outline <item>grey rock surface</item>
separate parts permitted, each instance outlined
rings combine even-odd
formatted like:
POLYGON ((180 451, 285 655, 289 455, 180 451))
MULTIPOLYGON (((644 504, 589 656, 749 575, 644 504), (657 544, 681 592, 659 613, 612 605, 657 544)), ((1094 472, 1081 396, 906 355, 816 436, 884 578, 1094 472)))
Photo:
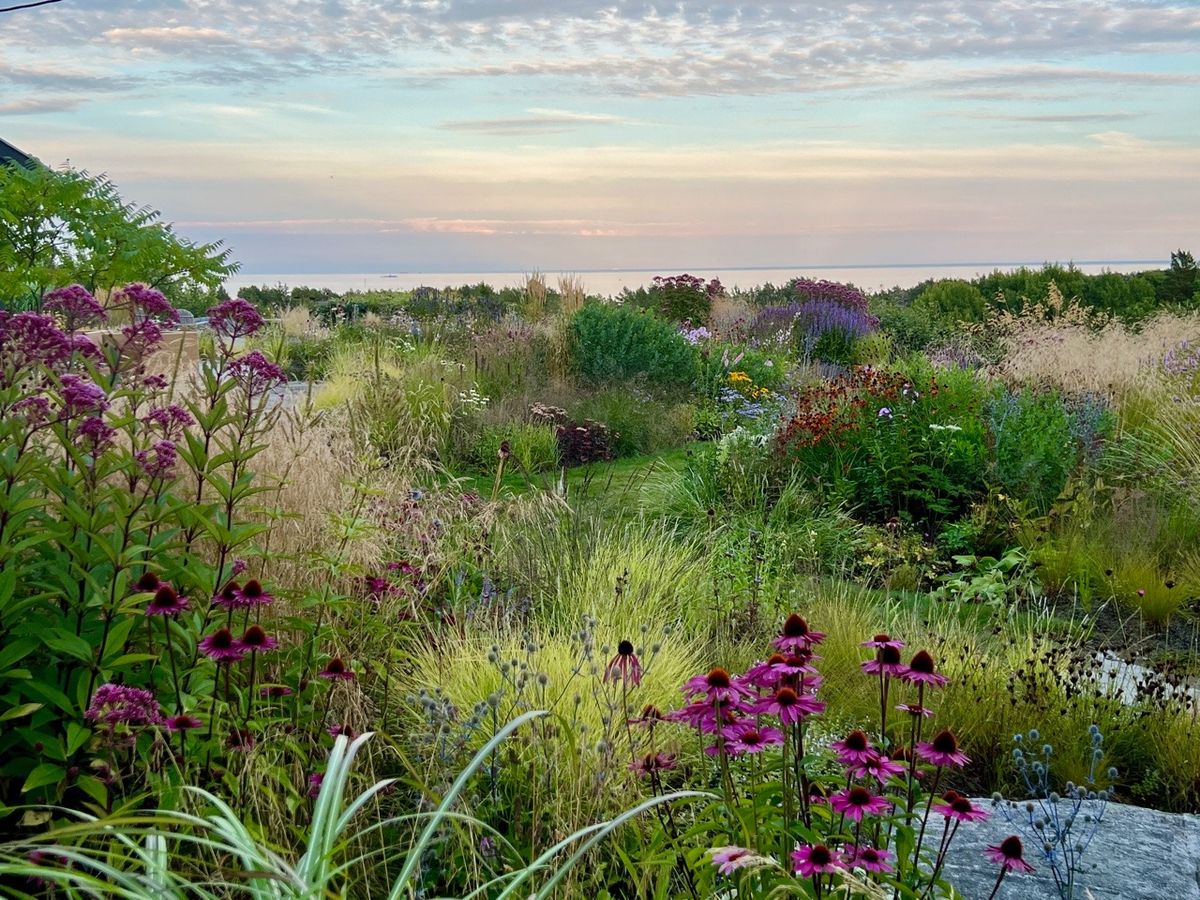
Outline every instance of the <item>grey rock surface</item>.
MULTIPOLYGON (((1200 816, 1173 814, 1110 802, 1104 813, 1103 820, 1083 859, 1083 873, 1077 880, 1076 898, 1100 900, 1200 900, 1200 816)), ((991 799, 978 799, 973 802, 992 813, 986 822, 962 824, 947 859, 946 876, 965 900, 988 900, 999 869, 984 856, 984 849, 1013 833, 1021 837, 1025 845, 1025 858, 1037 871, 1034 875, 1009 873, 1002 885, 996 900, 1052 900, 1059 896, 1046 864, 1019 824, 1010 824, 999 811, 993 810, 991 799)), ((940 836, 941 823, 934 834, 940 836)))

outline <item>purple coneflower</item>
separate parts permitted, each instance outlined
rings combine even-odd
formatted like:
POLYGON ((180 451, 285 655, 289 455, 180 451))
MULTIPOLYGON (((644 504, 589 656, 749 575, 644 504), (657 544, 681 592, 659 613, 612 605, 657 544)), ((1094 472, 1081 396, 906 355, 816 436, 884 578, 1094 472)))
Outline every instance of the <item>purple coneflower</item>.
POLYGON ((229 609, 237 608, 239 601, 240 585, 235 581, 232 580, 227 582, 213 599, 213 604, 229 609))
POLYGON ((860 730, 852 730, 843 740, 832 742, 831 747, 837 755, 839 762, 845 765, 860 765, 872 757, 876 753, 871 747, 867 734, 860 730))
POLYGON ((268 635, 260 625, 252 624, 246 630, 240 641, 243 648, 249 651, 263 653, 275 649, 278 641, 268 635))
MULTIPOLYGON (((814 664, 814 660, 819 658, 810 653, 802 652, 788 655, 781 661, 774 664, 774 668, 783 677, 793 677, 814 674, 818 672, 814 664)), ((806 683, 813 683, 814 679, 806 679, 806 683)))
POLYGON ((634 646, 629 640, 622 640, 618 643, 617 654, 609 661, 603 676, 605 681, 621 681, 625 684, 639 685, 641 680, 641 663, 634 651, 634 646))
POLYGON ((988 817, 988 813, 984 810, 974 807, 970 799, 954 791, 947 791, 940 800, 934 803, 933 809, 944 817, 962 822, 974 822, 985 821, 988 817))
POLYGON ((1023 846, 1019 837, 1014 835, 1007 837, 997 845, 987 847, 984 852, 991 861, 1002 865, 1004 871, 1015 871, 1027 874, 1031 874, 1036 870, 1023 860, 1023 846))
POLYGON ((627 720, 627 724, 632 725, 642 725, 652 728, 661 722, 670 721, 657 707, 652 704, 647 704, 643 708, 640 714, 636 717, 627 720))
POLYGON ((825 704, 809 694, 798 694, 792 687, 782 687, 776 691, 774 695, 763 699, 754 708, 755 712, 778 716, 782 724, 789 725, 802 721, 809 716, 821 713, 825 708, 825 704))
POLYGON ((630 770, 643 777, 648 776, 655 772, 675 769, 677 762, 674 754, 660 752, 652 753, 637 757, 629 766, 630 770))
POLYGON ((766 660, 758 662, 749 668, 742 677, 742 681, 753 686, 763 688, 774 688, 778 683, 782 674, 777 666, 783 664, 786 659, 785 655, 776 653, 766 660))
POLYGON ((696 676, 688 680, 683 689, 693 695, 705 695, 709 701, 720 700, 736 701, 742 698, 749 698, 754 695, 750 690, 733 679, 725 668, 715 667, 705 675, 696 676))
POLYGON ((783 743, 783 734, 776 729, 768 727, 758 728, 752 726, 742 727, 735 725, 725 731, 726 745, 727 750, 731 755, 754 754, 761 753, 769 747, 778 745, 783 743))
POLYGON ((896 706, 896 710, 908 713, 914 717, 918 716, 926 718, 933 716, 933 710, 918 704, 901 704, 896 706))
POLYGON ((154 596, 145 611, 146 615, 153 615, 176 616, 188 606, 187 598, 179 595, 170 585, 162 584, 155 592, 154 596))
POLYGON ((323 773, 313 773, 308 776, 308 788, 307 795, 311 798, 318 797, 323 780, 323 773))
POLYGON ((716 848, 711 848, 707 851, 711 858, 711 862, 722 875, 729 875, 738 869, 754 864, 756 857, 750 850, 736 846, 725 846, 716 848))
POLYGON ((727 726, 736 721, 738 715, 750 711, 737 700, 718 699, 713 701, 699 700, 666 715, 670 721, 685 723, 693 728, 697 728, 706 733, 715 732, 718 728, 727 726))
POLYGON ((237 606, 241 608, 248 608, 271 604, 274 600, 273 596, 264 590, 260 582, 256 579, 250 579, 241 589, 235 592, 237 596, 237 606))
POLYGON ((849 819, 860 823, 865 815, 879 815, 891 809, 892 803, 883 797, 872 793, 869 789, 856 785, 848 789, 832 795, 828 800, 833 810, 844 815, 849 819))
POLYGON ((781 633, 773 642, 773 646, 783 651, 802 651, 809 650, 814 645, 821 642, 826 637, 824 633, 811 630, 806 620, 800 615, 793 613, 785 620, 781 633))
POLYGON ((843 864, 828 847, 823 844, 799 845, 791 854, 795 867, 796 872, 803 877, 815 877, 819 875, 830 874, 845 868, 843 864))
POLYGON ((861 663, 861 670, 868 674, 881 674, 891 677, 903 676, 906 669, 901 660, 899 648, 888 646, 884 646, 878 650, 875 658, 861 663))
POLYGON ((332 737, 345 736, 352 740, 358 737, 359 733, 355 729, 348 725, 344 724, 330 726, 327 731, 332 737))
POLYGON ((166 718, 163 724, 170 732, 183 732, 201 727, 203 723, 200 719, 195 716, 184 714, 170 716, 166 718))
POLYGON ((888 873, 892 871, 892 867, 888 860, 891 854, 889 850, 879 849, 872 846, 855 847, 851 846, 844 849, 844 860, 847 867, 852 868, 859 868, 872 873, 888 873))
POLYGON ((935 662, 931 654, 923 650, 915 654, 907 667, 900 673, 899 678, 914 684, 927 684, 937 686, 945 686, 948 682, 948 678, 936 672, 935 662))
POLYGON ((936 734, 930 742, 923 742, 917 745, 916 752, 920 757, 937 766, 964 766, 970 761, 969 757, 959 749, 957 740, 953 733, 947 729, 936 734))
POLYGON ((222 627, 215 632, 199 640, 199 649, 210 658, 220 663, 233 662, 240 660, 245 656, 245 650, 239 642, 235 639, 228 628, 222 627))
POLYGON ((890 648, 898 650, 905 646, 905 642, 901 640, 892 638, 891 636, 885 633, 875 635, 872 639, 862 642, 860 646, 877 649, 890 648))
POLYGON ((901 774, 905 771, 905 766, 879 754, 873 753, 860 763, 850 766, 849 771, 856 778, 864 778, 868 776, 875 778, 882 784, 892 777, 901 774))
POLYGON ((135 585, 135 592, 152 592, 158 589, 158 587, 165 582, 161 582, 157 574, 151 571, 147 571, 141 575, 135 585))
POLYGON ((337 680, 346 681, 354 680, 355 676, 352 670, 349 669, 340 657, 333 657, 317 675, 324 679, 333 681, 337 680))
POLYGON ((259 688, 259 696, 265 698, 278 698, 291 695, 293 692, 291 688, 283 685, 264 685, 259 688))
POLYGON ((254 748, 256 740, 252 732, 247 729, 241 728, 232 730, 229 734, 226 743, 228 749, 239 752, 248 752, 254 748))

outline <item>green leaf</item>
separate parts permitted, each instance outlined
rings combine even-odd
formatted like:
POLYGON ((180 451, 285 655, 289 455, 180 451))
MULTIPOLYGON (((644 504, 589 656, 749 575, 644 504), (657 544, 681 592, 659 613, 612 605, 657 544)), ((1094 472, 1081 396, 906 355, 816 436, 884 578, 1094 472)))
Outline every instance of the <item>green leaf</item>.
POLYGON ((28 776, 21 790, 25 793, 47 785, 59 783, 67 774, 63 767, 48 763, 43 763, 35 768, 28 776))
POLYGON ((29 715, 45 706, 41 703, 27 703, 12 708, 0 715, 0 721, 7 721, 29 715))

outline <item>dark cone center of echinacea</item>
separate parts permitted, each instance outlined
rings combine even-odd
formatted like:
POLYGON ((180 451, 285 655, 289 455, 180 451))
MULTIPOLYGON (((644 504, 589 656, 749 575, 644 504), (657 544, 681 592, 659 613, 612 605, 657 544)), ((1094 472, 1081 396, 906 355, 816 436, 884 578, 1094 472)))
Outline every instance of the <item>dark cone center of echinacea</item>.
POLYGON ((922 650, 913 656, 909 668, 914 672, 922 674, 934 674, 935 670, 935 665, 932 656, 926 651, 922 650))
POLYGON ((731 682, 729 673, 720 667, 711 669, 706 678, 707 684, 713 688, 727 688, 731 686, 731 682))
POLYGON ((797 614, 791 614, 785 621, 782 632, 783 636, 788 637, 803 637, 809 633, 809 628, 805 619, 797 614))
POLYGON ((1022 859, 1023 855, 1023 847, 1020 838, 1016 836, 1009 836, 1002 841, 999 846, 1002 853, 1007 859, 1014 860, 1022 859))
POLYGON ((931 742, 933 749, 939 753, 954 753, 958 751, 958 744, 954 735, 949 730, 945 730, 938 733, 931 742))
POLYGON ((618 655, 625 657, 634 656, 634 646, 629 640, 621 640, 618 645, 617 651, 618 655))
POLYGON ((860 730, 856 730, 849 733, 844 742, 847 749, 857 751, 864 751, 868 749, 869 744, 866 734, 860 730))
POLYGON ((812 847, 809 854, 809 861, 816 866, 825 866, 830 864, 833 860, 832 852, 824 845, 819 844, 812 847))

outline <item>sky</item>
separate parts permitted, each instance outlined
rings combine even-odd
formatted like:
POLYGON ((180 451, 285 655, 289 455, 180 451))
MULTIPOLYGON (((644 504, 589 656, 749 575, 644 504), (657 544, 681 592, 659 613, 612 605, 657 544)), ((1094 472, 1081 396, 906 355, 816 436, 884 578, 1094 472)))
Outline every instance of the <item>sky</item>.
POLYGON ((155 207, 189 239, 225 241, 246 272, 495 271, 1029 261, 1164 259, 1177 247, 1200 250, 1200 2, 1141 0, 949 0, 761 3, 490 0, 125 0, 63 0, 36 9, 0 14, 0 136, 44 161, 108 174, 129 200, 155 207))

